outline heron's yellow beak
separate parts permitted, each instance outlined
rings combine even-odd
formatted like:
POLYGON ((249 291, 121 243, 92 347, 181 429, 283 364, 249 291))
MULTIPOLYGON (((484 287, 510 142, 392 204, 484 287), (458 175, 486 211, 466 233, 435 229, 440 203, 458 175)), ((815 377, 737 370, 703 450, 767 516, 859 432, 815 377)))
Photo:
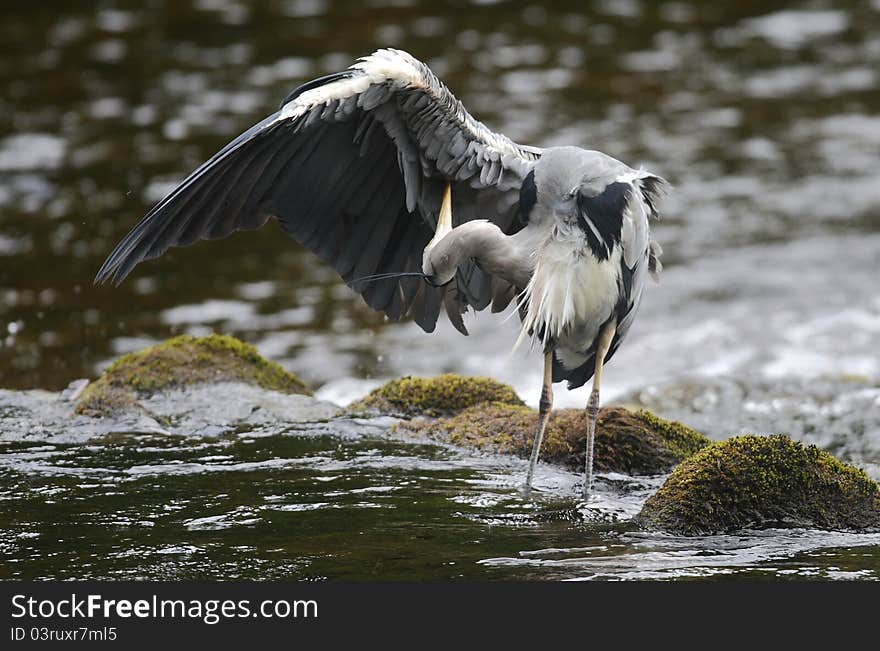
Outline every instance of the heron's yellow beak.
MULTIPOLYGON (((448 181, 445 186, 437 221, 437 225, 434 236, 423 251, 422 262, 422 272, 428 283, 437 286, 444 283, 437 283, 433 280, 436 276, 435 262, 432 258, 433 249, 453 230, 452 225, 451 185, 448 181)), ((454 268, 452 272, 454 276, 454 268)))
POLYGON ((440 209, 438 219, 435 235, 426 247, 426 251, 430 250, 452 230, 451 184, 447 181, 444 191, 440 209))

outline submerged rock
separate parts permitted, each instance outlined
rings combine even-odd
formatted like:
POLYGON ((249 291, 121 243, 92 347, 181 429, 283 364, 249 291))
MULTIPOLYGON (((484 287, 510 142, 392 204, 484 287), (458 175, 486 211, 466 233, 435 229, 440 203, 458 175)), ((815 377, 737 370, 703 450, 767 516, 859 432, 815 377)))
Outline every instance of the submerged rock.
POLYGON ((301 380, 278 365, 260 356, 254 347, 230 336, 212 334, 205 337, 179 336, 143 350, 122 356, 108 367, 98 380, 88 385, 82 392, 76 405, 76 413, 93 416, 102 416, 136 408, 140 399, 161 390, 186 387, 208 383, 239 382, 287 394, 311 395, 309 389, 301 380))
MULTIPOLYGON (((634 412, 620 407, 611 407, 600 410, 595 443, 595 468, 602 472, 619 472, 634 475, 648 475, 666 472, 678 463, 710 443, 706 437, 680 423, 663 420, 644 410, 634 412)), ((493 402, 473 406, 454 416, 437 420, 410 421, 396 427, 460 446, 526 457, 530 455, 536 430, 537 412, 526 406, 493 402)), ((551 412, 541 449, 541 460, 579 469, 583 467, 588 417, 583 409, 562 409, 551 412)))
POLYGON ((126 410, 115 404, 113 412, 96 417, 74 412, 74 403, 58 393, 38 390, 20 391, 0 390, 0 442, 21 441, 63 444, 89 441, 122 434, 141 434, 210 437, 240 433, 259 432, 264 435, 294 431, 326 430, 326 423, 338 409, 336 405, 303 395, 286 394, 239 382, 220 382, 161 389, 149 396, 141 397, 126 410))
POLYGON ((406 377, 388 382, 347 407, 345 411, 346 415, 377 414, 410 417, 419 415, 436 416, 453 414, 478 404, 489 402, 520 406, 524 404, 511 387, 488 377, 470 377, 450 373, 432 377, 406 377))
POLYGON ((637 519, 644 526, 683 535, 698 535, 728 532, 748 528, 786 527, 804 527, 831 530, 880 530, 880 487, 861 470, 842 462, 814 446, 806 446, 781 435, 765 436, 746 435, 728 439, 705 448, 678 466, 658 491, 645 504, 637 519))

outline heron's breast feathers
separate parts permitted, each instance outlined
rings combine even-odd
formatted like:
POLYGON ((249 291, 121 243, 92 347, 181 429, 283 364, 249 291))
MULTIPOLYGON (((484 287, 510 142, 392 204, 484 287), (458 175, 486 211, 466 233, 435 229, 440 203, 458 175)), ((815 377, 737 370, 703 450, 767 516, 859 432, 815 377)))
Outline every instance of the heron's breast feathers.
POLYGON ((574 246, 566 239, 550 237, 536 252, 534 272, 520 300, 525 307, 522 330, 516 345, 527 335, 538 337, 546 349, 549 343, 575 338, 589 342, 594 338, 600 325, 607 320, 618 301, 621 252, 619 248, 612 250, 609 258, 600 260, 590 253, 587 246, 574 246))

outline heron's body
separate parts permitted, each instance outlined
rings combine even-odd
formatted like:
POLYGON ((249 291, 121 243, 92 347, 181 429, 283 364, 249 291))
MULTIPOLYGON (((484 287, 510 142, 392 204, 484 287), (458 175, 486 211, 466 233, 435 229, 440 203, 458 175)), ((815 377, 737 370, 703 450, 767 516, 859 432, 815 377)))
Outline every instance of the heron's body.
POLYGON ((535 336, 544 348, 554 351, 555 379, 568 379, 571 386, 580 386, 592 377, 595 345, 601 327, 614 318, 618 322, 609 358, 628 330, 639 304, 646 274, 657 274, 659 249, 649 238, 648 216, 653 211, 650 194, 657 177, 643 171, 633 169, 603 153, 571 147, 546 148, 532 171, 536 190, 534 201, 521 195, 521 214, 527 225, 513 235, 505 236, 493 222, 470 222, 450 232, 434 249, 434 259, 445 259, 442 270, 430 269, 442 284, 452 277, 463 260, 475 259, 479 267, 517 288, 523 323, 521 336, 535 336), (573 206, 555 199, 584 184, 584 170, 590 170, 590 182, 598 193, 593 197, 575 196, 573 206), (590 205, 597 205, 590 216, 590 205))
POLYGON ((620 292, 620 250, 615 250, 606 260, 599 260, 591 253, 582 234, 574 232, 558 232, 557 227, 535 226, 540 238, 535 251, 536 264, 525 291, 526 313, 523 323, 523 333, 538 333, 542 343, 553 345, 560 363, 569 370, 586 362, 582 355, 595 340, 601 325, 609 320, 616 306, 620 292))
POLYGON ((331 265, 373 307, 396 319, 409 313, 424 330, 432 332, 441 307, 461 333, 468 334, 461 316, 468 308, 501 310, 516 300, 522 320, 522 333, 539 341, 545 353, 544 381, 537 432, 527 483, 531 480, 552 397, 551 382, 567 380, 570 387, 581 386, 594 376, 585 491, 590 491, 592 445, 601 369, 627 333, 637 310, 647 274, 659 271, 659 248, 649 238, 648 216, 656 216, 656 199, 665 182, 651 173, 630 168, 605 154, 575 147, 537 148, 519 145, 475 120, 426 66, 404 52, 382 49, 346 70, 311 82, 291 93, 278 111, 239 136, 193 173, 143 218, 110 255, 95 279, 121 281, 138 262, 161 255, 169 247, 258 227, 275 215, 283 229, 331 265))

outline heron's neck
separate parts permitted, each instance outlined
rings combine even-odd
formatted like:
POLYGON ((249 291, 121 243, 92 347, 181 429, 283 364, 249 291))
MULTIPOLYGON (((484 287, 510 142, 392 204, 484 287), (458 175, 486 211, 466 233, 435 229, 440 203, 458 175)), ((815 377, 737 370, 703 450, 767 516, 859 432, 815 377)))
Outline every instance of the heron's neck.
POLYGON ((521 254, 512 237, 506 236, 495 223, 484 220, 476 220, 466 222, 453 229, 438 241, 432 241, 426 248, 423 254, 423 272, 433 277, 438 284, 443 284, 453 278, 459 265, 468 259, 474 259, 483 270, 508 282, 517 287, 525 287, 531 274, 531 258, 526 254, 521 254))

